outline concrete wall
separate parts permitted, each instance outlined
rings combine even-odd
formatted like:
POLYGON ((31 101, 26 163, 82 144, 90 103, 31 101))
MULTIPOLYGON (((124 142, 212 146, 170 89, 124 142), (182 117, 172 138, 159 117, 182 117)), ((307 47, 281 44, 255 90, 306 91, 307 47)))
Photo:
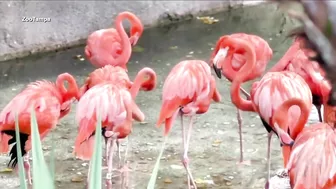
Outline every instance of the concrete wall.
POLYGON ((145 26, 153 26, 161 22, 165 19, 165 15, 171 14, 178 18, 182 15, 192 15, 197 14, 202 11, 218 11, 223 10, 228 7, 240 4, 254 4, 261 1, 238 0, 226 1, 151 1, 125 1, 119 2, 103 0, 97 1, 29 1, 19 0, 15 1, 0 2, 0 15, 3 17, 0 20, 0 61, 26 56, 38 52, 48 51, 80 44, 84 43, 86 37, 92 32, 99 29, 113 26, 114 17, 120 12, 125 11, 130 11, 139 16, 145 26), (28 18, 35 17, 40 17, 42 22, 25 22, 24 17, 28 18))

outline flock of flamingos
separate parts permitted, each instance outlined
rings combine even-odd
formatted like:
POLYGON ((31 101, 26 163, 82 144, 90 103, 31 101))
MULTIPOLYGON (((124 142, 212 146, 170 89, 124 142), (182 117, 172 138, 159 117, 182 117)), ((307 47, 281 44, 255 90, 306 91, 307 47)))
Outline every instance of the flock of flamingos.
MULTIPOLYGON (((216 87, 215 77, 211 72, 212 67, 219 78, 223 76, 231 82, 231 99, 237 110, 240 139, 242 135, 241 131, 242 123, 240 111, 249 111, 258 113, 264 126, 268 133, 268 180, 270 176, 270 143, 273 132, 278 136, 282 150, 285 174, 290 178, 290 187, 297 189, 319 189, 336 188, 336 137, 333 128, 334 117, 329 115, 335 111, 332 107, 325 105, 331 88, 330 83, 324 77, 324 72, 320 69, 318 64, 309 58, 314 52, 300 47, 301 39, 296 37, 292 45, 278 63, 265 74, 265 70, 272 57, 272 50, 266 41, 259 36, 242 33, 237 33, 220 37, 208 63, 201 60, 185 60, 174 66, 164 82, 161 111, 157 123, 158 128, 163 122, 165 126, 164 136, 168 134, 177 117, 181 118, 184 152, 181 160, 188 174, 188 189, 197 188, 188 165, 188 148, 194 115, 206 113, 210 106, 212 100, 217 102, 221 101, 221 96, 216 87), (313 104, 317 107, 319 115, 319 123, 305 127, 313 104), (253 84, 249 94, 241 87, 242 83, 258 78, 262 78, 253 84), (183 117, 188 118, 189 124, 183 125, 183 117), (321 115, 321 104, 324 108, 324 116, 321 115)), ((11 157, 8 166, 15 168, 17 161, 14 115, 18 115, 20 134, 25 169, 29 183, 31 184, 30 167, 28 156, 31 149, 30 108, 35 109, 41 140, 54 128, 61 118, 69 113, 72 103, 77 100, 76 121, 79 126, 74 150, 76 157, 85 160, 90 160, 93 153, 96 123, 100 113, 102 124, 102 134, 105 138, 107 171, 106 180, 107 188, 112 189, 112 160, 115 146, 119 149, 118 139, 123 139, 131 133, 133 120, 144 121, 145 116, 135 102, 139 90, 150 91, 156 87, 156 74, 150 67, 141 69, 133 82, 129 78, 127 72, 127 64, 132 54, 132 46, 136 45, 143 32, 143 26, 139 18, 129 12, 122 12, 116 17, 115 24, 116 28, 104 29, 93 32, 88 38, 85 53, 88 59, 97 69, 89 74, 83 86, 79 88, 73 76, 68 73, 60 74, 55 83, 45 80, 30 83, 27 87, 10 101, 3 109, 0 115, 0 153, 8 153, 11 157), (132 23, 129 36, 121 23, 126 18, 132 23), (68 81, 68 88, 63 84, 68 81), (10 150, 10 144, 15 144, 10 150)), ((270 179, 266 184, 266 188, 282 188, 281 184, 273 184, 270 179)), ((242 140, 240 142, 240 163, 250 163, 243 160, 242 140)))

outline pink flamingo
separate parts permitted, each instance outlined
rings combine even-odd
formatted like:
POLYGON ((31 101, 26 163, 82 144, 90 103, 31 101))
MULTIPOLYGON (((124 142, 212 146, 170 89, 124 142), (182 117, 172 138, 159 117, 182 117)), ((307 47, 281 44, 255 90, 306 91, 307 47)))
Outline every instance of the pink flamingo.
POLYGON ((165 123, 165 128, 164 135, 167 136, 177 115, 180 115, 181 119, 183 146, 184 151, 182 158, 182 162, 186 170, 188 177, 188 188, 191 189, 191 182, 195 189, 197 188, 188 165, 189 160, 187 155, 193 122, 193 119, 196 114, 202 114, 208 111, 212 99, 218 103, 222 98, 216 88, 215 78, 211 74, 211 68, 204 61, 198 60, 186 60, 175 65, 165 80, 163 88, 162 104, 159 118, 157 122, 158 127, 163 123, 165 123), (183 120, 183 116, 189 116, 189 124, 187 134, 186 136, 183 120))
MULTIPOLYGON (((112 172, 114 145, 117 139, 121 139, 126 137, 132 132, 132 116, 134 113, 139 111, 139 109, 133 101, 131 94, 125 87, 110 82, 107 82, 96 85, 91 88, 81 97, 77 106, 76 117, 76 121, 79 126, 79 131, 75 143, 75 147, 74 151, 77 158, 84 160, 90 160, 93 152, 96 125, 99 113, 100 113, 103 130, 103 135, 107 140, 107 150, 108 168, 108 172, 106 176, 106 182, 108 189, 112 189, 112 172)), ((90 179, 88 175, 88 186, 90 179)), ((90 176, 90 168, 88 174, 90 176)), ((142 115, 138 115, 139 118, 142 115)))
POLYGON ((85 49, 86 56, 94 66, 98 67, 102 67, 108 65, 119 66, 127 70, 126 65, 130 58, 132 49, 131 48, 132 45, 136 45, 139 39, 143 32, 143 26, 139 18, 133 14, 129 12, 122 12, 116 17, 115 21, 115 25, 116 29, 112 28, 98 30, 89 35, 85 49), (127 19, 131 22, 130 39, 125 30, 122 25, 122 20, 127 19))
POLYGON ((288 132, 280 129, 279 126, 272 122, 272 118, 279 106, 289 99, 294 98, 300 98, 310 110, 312 105, 312 96, 309 87, 302 77, 295 73, 287 71, 281 72, 270 72, 264 75, 260 81, 253 84, 251 91, 251 100, 244 100, 240 95, 240 87, 242 82, 245 81, 256 65, 256 54, 252 46, 244 40, 238 39, 228 39, 227 44, 235 44, 246 51, 246 64, 239 70, 232 83, 231 90, 231 98, 234 105, 241 110, 246 111, 253 111, 258 113, 266 129, 269 133, 268 140, 267 160, 268 164, 268 177, 269 179, 270 161, 270 149, 272 132, 276 133, 279 137, 282 145, 292 145, 293 139, 288 135, 290 134, 299 132, 301 128, 297 128, 295 124, 297 120, 307 120, 309 115, 300 114, 300 110, 296 107, 292 107, 289 111, 288 122, 289 127, 288 132))
POLYGON ((336 139, 335 127, 325 123, 317 123, 304 128, 299 134, 295 140, 294 144, 291 149, 289 160, 286 169, 282 170, 282 177, 274 177, 265 184, 265 189, 271 189, 275 188, 280 189, 329 189, 336 187, 335 157, 336 139))
MULTIPOLYGON (((131 82, 126 72, 123 68, 119 67, 115 67, 111 65, 107 65, 97 69, 90 73, 86 80, 84 84, 80 89, 80 97, 84 95, 85 92, 94 86, 108 81, 113 83, 117 85, 121 85, 129 90, 131 94, 133 99, 135 100, 139 90, 148 91, 155 89, 157 81, 157 77, 155 71, 150 68, 146 67, 140 70, 136 76, 133 83, 131 82)), ((144 122, 145 116, 140 109, 133 109, 133 118, 137 121, 144 122)), ((119 140, 117 140, 117 147, 119 158, 121 158, 119 140)), ((108 155, 108 147, 106 153, 108 155)), ((107 145, 107 138, 105 142, 107 145)), ((134 101, 132 103, 136 103, 134 101)))
POLYGON ((318 63, 314 61, 311 61, 308 57, 311 52, 308 50, 301 48, 302 39, 300 37, 296 37, 293 43, 284 55, 278 62, 277 64, 272 67, 269 71, 272 72, 283 71, 285 70, 292 71, 300 75, 306 81, 310 88, 313 96, 313 104, 317 109, 319 117, 319 121, 322 122, 321 105, 326 103, 326 99, 329 95, 331 88, 330 84, 325 79, 325 73, 320 67, 318 63))
MULTIPOLYGON (((246 51, 242 48, 240 48, 239 44, 234 43, 234 39, 244 40, 250 44, 256 54, 256 65, 243 82, 255 79, 261 76, 265 70, 267 64, 270 60, 273 54, 272 50, 266 41, 258 36, 249 34, 241 33, 234 34, 223 36, 218 40, 215 48, 211 56, 210 60, 210 64, 214 69, 217 75, 220 79, 222 74, 231 82, 233 81, 240 68, 245 64, 247 60, 246 55, 246 51), (228 41, 233 41, 233 43, 229 43, 228 41)), ((242 120, 241 113, 239 109, 237 109, 237 117, 239 129, 240 145, 240 163, 249 164, 249 161, 243 162, 243 153, 242 130, 242 120)), ((249 99, 250 95, 242 88, 240 88, 241 92, 249 99)))
POLYGON ((317 123, 305 128, 298 136, 292 148, 290 157, 286 170, 287 168, 290 178, 290 182, 293 189, 328 189, 335 188, 336 186, 335 158, 336 138, 335 128, 325 123, 317 123))
POLYGON ((153 69, 146 67, 140 70, 136 76, 133 82, 131 82, 124 68, 108 65, 101 68, 99 68, 90 73, 86 80, 84 84, 80 89, 80 96, 82 96, 87 90, 96 85, 107 81, 112 82, 119 85, 122 85, 129 89, 134 100, 137 95, 139 90, 139 89, 145 91, 149 91, 153 90, 156 86, 157 78, 156 74, 153 69))
POLYGON ((32 184, 30 172, 29 153, 28 153, 31 149, 31 128, 30 124, 31 114, 32 107, 35 112, 41 140, 43 140, 48 133, 54 128, 61 118, 68 114, 70 110, 73 98, 79 99, 78 92, 78 87, 74 77, 67 73, 60 74, 56 80, 56 84, 45 80, 30 83, 26 88, 12 99, 5 107, 0 114, 0 153, 7 153, 9 150, 9 145, 14 143, 9 153, 11 157, 8 166, 15 167, 18 160, 16 148, 15 123, 15 115, 18 116, 21 147, 21 152, 24 157, 24 164, 25 170, 29 184, 32 184), (65 88, 64 81, 68 81, 69 85, 68 89, 65 88))

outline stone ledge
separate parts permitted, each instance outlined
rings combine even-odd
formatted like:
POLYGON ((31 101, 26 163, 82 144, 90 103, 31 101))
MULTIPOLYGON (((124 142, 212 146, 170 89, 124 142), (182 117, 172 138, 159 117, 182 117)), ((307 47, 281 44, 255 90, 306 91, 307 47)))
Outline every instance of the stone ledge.
POLYGON ((145 27, 162 26, 192 18, 196 15, 202 15, 222 11, 242 5, 251 5, 261 3, 264 1, 243 1, 245 0, 231 1, 126 1, 122 2, 104 1, 38 1, 26 2, 18 1, 0 2, 0 11, 6 15, 6 19, 1 19, 0 24, 0 61, 24 57, 33 54, 51 51, 61 50, 84 44, 87 37, 90 33, 96 30, 113 26, 114 17, 120 12, 125 11, 130 11, 137 15, 142 21, 145 27), (45 18, 45 22, 23 22, 22 17, 34 17, 45 18))

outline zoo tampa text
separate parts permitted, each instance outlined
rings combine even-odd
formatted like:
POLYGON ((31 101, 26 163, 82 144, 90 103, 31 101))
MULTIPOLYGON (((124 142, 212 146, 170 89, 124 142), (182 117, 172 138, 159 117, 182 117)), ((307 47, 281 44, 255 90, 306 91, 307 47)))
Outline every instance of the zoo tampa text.
POLYGON ((22 22, 41 22, 45 23, 47 22, 51 22, 51 18, 45 17, 36 17, 32 16, 34 17, 29 17, 23 16, 22 18, 22 22))

